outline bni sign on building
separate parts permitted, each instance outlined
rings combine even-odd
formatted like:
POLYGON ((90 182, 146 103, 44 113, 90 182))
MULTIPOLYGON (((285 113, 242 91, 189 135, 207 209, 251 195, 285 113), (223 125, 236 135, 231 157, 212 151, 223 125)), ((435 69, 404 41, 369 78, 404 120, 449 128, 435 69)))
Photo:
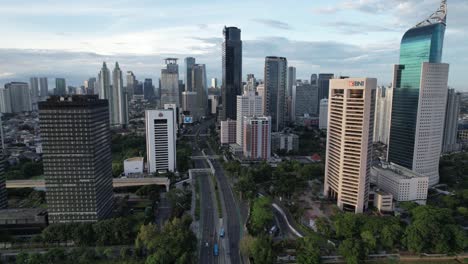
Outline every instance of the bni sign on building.
POLYGON ((170 171, 174 173, 176 166, 176 133, 174 123, 174 115, 172 109, 166 109, 164 110, 147 110, 145 113, 146 135, 147 157, 148 169, 149 173, 162 173, 170 171))

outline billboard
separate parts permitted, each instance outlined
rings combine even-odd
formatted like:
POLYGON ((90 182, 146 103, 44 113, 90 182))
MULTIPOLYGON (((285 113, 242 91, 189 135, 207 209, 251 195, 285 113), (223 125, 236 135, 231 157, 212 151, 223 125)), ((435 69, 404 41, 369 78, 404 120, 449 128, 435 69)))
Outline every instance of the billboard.
POLYGON ((193 117, 191 116, 184 116, 183 123, 186 124, 192 124, 193 122, 193 117))

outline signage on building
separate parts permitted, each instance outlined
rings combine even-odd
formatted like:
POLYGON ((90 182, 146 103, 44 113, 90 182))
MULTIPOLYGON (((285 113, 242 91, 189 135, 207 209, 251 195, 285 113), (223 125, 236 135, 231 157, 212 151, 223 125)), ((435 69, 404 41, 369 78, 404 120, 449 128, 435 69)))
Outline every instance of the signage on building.
POLYGON ((365 82, 363 81, 349 81, 349 85, 350 87, 354 87, 365 86, 365 82))
POLYGON ((189 124, 193 123, 193 117, 189 116, 184 116, 184 124, 189 124))

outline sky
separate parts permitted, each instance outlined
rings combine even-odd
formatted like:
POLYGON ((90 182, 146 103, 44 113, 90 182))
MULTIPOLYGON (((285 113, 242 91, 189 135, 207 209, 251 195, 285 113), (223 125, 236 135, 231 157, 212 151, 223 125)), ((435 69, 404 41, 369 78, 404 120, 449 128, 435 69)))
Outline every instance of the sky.
MULTIPOLYGON (((338 75, 357 77, 376 77, 380 85, 389 84, 392 78, 392 65, 399 62, 399 44, 405 31, 426 18, 439 7, 440 0, 302 0, 298 1, 270 0, 176 0, 172 1, 148 0, 0 0, 0 86, 9 81, 28 81, 31 76, 66 77, 68 85, 81 85, 87 78, 97 76, 103 61, 112 69, 116 60, 124 71, 133 71, 139 80, 146 78, 158 79, 166 57, 180 58, 180 78, 183 79, 183 57, 192 56, 200 63, 206 64, 208 78, 221 78, 221 48, 224 26, 235 26, 241 29, 243 45, 243 76, 253 72, 258 79, 263 79, 264 56, 282 56, 288 58, 288 65, 297 67, 297 79, 309 79, 312 73, 334 73, 338 75)), ((467 77, 468 69, 468 0, 448 0, 448 18, 444 46, 443 61, 450 64, 449 86, 461 91, 468 91, 467 77)), ((55 85, 49 81, 49 88, 55 85)))

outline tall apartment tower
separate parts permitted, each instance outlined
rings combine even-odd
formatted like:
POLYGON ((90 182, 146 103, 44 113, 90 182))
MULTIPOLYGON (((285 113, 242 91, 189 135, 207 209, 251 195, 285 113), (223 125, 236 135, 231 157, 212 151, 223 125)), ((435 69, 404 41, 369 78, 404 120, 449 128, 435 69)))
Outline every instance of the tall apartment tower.
POLYGON ((143 85, 143 91, 144 99, 149 101, 154 99, 155 97, 154 84, 153 86, 152 79, 150 78, 145 78, 143 85))
POLYGON ((111 126, 125 126, 128 122, 128 114, 126 93, 124 90, 123 81, 123 77, 122 72, 119 66, 118 62, 116 62, 113 72, 112 78, 113 82, 112 89, 112 101, 110 105, 111 115, 111 126))
POLYGON ((290 66, 289 68, 288 66, 287 84, 287 96, 292 96, 293 86, 296 85, 296 68, 292 66, 290 66))
POLYGON ((257 95, 256 95, 254 91, 250 91, 241 96, 237 96, 237 115, 236 138, 236 143, 241 146, 243 145, 243 119, 249 117, 256 116, 258 117, 263 115, 262 104, 262 97, 257 95))
POLYGON ((324 130, 328 128, 328 110, 329 100, 327 99, 323 99, 320 101, 319 120, 319 129, 324 130))
POLYGON ((243 95, 244 94, 250 92, 255 92, 256 90, 256 79, 254 75, 255 74, 247 74, 247 81, 244 87, 243 95))
POLYGON ((336 79, 330 80, 330 90, 328 116, 327 144, 325 172, 324 195, 337 201, 338 207, 346 211, 361 213, 367 208, 369 191, 371 162, 372 162, 372 142, 374 115, 375 93, 377 80, 372 78, 352 78, 350 79, 336 79))
POLYGON ((191 79, 192 83, 190 87, 191 87, 192 91, 197 93, 197 99, 196 101, 198 114, 201 118, 201 116, 206 116, 208 111, 208 101, 207 86, 206 69, 205 64, 192 64, 191 79))
POLYGON ((111 215, 113 204, 111 142, 108 105, 107 100, 103 100, 94 95, 75 95, 66 97, 52 96, 45 102, 39 102, 39 115, 41 135, 43 142, 43 158, 49 221, 53 223, 84 222, 94 222, 107 217, 111 215))
POLYGON ((393 92, 393 87, 386 87, 382 86, 377 88, 376 92, 375 113, 374 130, 373 141, 382 143, 388 145, 390 126, 391 115, 393 92))
POLYGON ((237 112, 236 107, 236 97, 242 94, 242 52, 241 29, 234 27, 224 27, 223 33, 224 35, 224 41, 222 45, 222 103, 223 107, 221 111, 220 119, 225 120, 230 119, 235 120, 237 112))
POLYGON ((245 158, 255 160, 268 160, 271 156, 271 121, 270 117, 257 117, 247 117, 243 119, 244 141, 242 145, 243 149, 243 153, 245 158))
POLYGON ((66 95, 67 93, 66 84, 66 80, 63 78, 56 78, 55 81, 55 95, 62 96, 66 95))
POLYGON ((127 71, 126 80, 126 89, 128 97, 128 101, 132 99, 136 89, 137 83, 136 77, 134 73, 131 71, 127 71))
POLYGON ((446 112, 445 120, 444 133, 442 148, 442 152, 444 153, 456 151, 460 150, 460 145, 457 141, 458 131, 458 118, 460 111, 460 107, 461 95, 453 89, 449 89, 448 92, 446 112))
POLYGON ((212 78, 211 81, 211 87, 217 89, 218 87, 218 79, 216 78, 212 78))
POLYGON ((161 105, 168 104, 175 104, 179 107, 180 106, 179 89, 179 73, 177 61, 177 58, 165 58, 165 64, 166 68, 161 69, 161 82, 160 86, 161 92, 161 105))
POLYGON ((30 94, 29 87, 28 83, 20 82, 13 82, 5 84, 5 89, 8 90, 5 94, 11 96, 5 101, 11 105, 6 108, 11 109, 11 112, 14 113, 27 112, 32 111, 32 107, 30 94))
POLYGON ((47 99, 48 95, 48 78, 46 77, 40 77, 39 81, 40 85, 40 101, 45 101, 47 99))
POLYGON ((439 9, 427 19, 407 31, 402 38, 400 50, 400 64, 394 66, 394 84, 390 135, 388 153, 388 161, 402 166, 421 174, 429 177, 429 186, 436 185, 439 181, 439 163, 444 127, 445 112, 447 100, 448 79, 449 65, 441 62, 444 36, 446 25, 446 1, 443 0, 439 9))
POLYGON ((184 59, 185 65, 185 73, 184 71, 185 77, 185 91, 189 91, 189 92, 193 90, 192 85, 192 68, 195 64, 196 63, 196 59, 192 57, 188 57, 184 59))
POLYGON ((149 173, 156 173, 175 172, 176 168, 176 137, 174 111, 173 109, 162 109, 160 110, 147 110, 145 113, 146 135, 147 159, 149 173))
POLYGON ((272 131, 277 132, 282 130, 285 126, 286 97, 287 79, 287 59, 283 57, 274 57, 270 56, 265 59, 264 77, 265 95, 263 99, 265 103, 265 115, 271 117, 271 123, 272 131))
POLYGON ((318 89, 318 107, 319 105, 321 100, 325 98, 328 99, 329 97, 329 87, 330 79, 332 79, 334 78, 334 74, 328 73, 318 74, 318 79, 316 80, 318 89))
POLYGON ((292 117, 291 121, 299 121, 301 116, 302 117, 307 115, 312 116, 317 116, 317 99, 318 93, 317 87, 310 84, 304 83, 298 83, 292 86, 292 94, 291 117, 292 117))
POLYGON ((37 110, 37 104, 39 101, 39 78, 37 77, 32 77, 31 76, 30 81, 31 96, 32 110, 37 110))

